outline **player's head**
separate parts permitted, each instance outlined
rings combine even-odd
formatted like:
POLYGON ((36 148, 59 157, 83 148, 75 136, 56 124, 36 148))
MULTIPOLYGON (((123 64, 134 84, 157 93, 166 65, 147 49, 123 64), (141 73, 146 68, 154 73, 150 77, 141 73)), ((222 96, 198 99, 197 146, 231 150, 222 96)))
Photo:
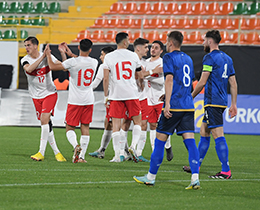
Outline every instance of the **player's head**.
POLYGON ((221 40, 221 36, 219 31, 217 30, 212 30, 207 32, 204 38, 204 44, 203 42, 204 47, 204 51, 208 53, 212 51, 214 49, 218 48, 218 44, 219 44, 221 40))
POLYGON ((123 32, 118 32, 120 33, 117 33, 115 40, 117 45, 124 48, 128 48, 129 44, 129 37, 127 33, 123 32))
POLYGON ((114 49, 114 48, 110 46, 105 47, 101 48, 100 60, 101 60, 103 64, 104 60, 105 55, 115 50, 114 49))
POLYGON ((89 52, 93 44, 91 40, 87 39, 82 39, 79 44, 79 49, 83 52, 89 52))
POLYGON ((183 34, 179 31, 173 31, 168 34, 167 34, 166 51, 169 52, 173 51, 175 49, 180 49, 181 46, 183 41, 183 34))
POLYGON ((38 51, 38 48, 39 42, 37 38, 33 36, 31 36, 27 37, 24 41, 24 43, 27 53, 27 54, 31 55, 32 54, 36 51, 38 51))
POLYGON ((151 58, 152 57, 160 57, 160 56, 163 51, 164 45, 161 41, 157 40, 153 41, 151 48, 150 49, 151 58))
POLYGON ((133 44, 134 50, 140 57, 147 56, 147 53, 149 50, 148 46, 149 40, 142 38, 137 38, 134 42, 133 44))

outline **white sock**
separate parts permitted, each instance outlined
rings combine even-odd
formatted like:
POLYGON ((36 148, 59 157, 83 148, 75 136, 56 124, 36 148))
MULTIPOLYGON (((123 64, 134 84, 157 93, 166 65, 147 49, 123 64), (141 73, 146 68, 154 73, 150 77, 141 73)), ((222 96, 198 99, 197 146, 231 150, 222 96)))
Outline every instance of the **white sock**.
POLYGON ((191 178, 191 182, 193 182, 199 179, 199 174, 197 173, 193 173, 195 174, 192 174, 191 178))
POLYGON ((165 147, 167 149, 169 149, 171 146, 171 136, 169 135, 166 142, 165 147))
POLYGON ((150 141, 152 149, 153 152, 154 149, 154 144, 156 136, 156 130, 150 130, 150 141))
POLYGON ((77 138, 75 131, 71 130, 70 130, 66 132, 66 135, 69 142, 73 147, 74 148, 78 145, 77 138))
POLYGON ((156 178, 156 174, 152 174, 149 172, 148 171, 147 178, 150 180, 155 180, 156 178))
POLYGON ((79 155, 79 158, 84 159, 85 159, 85 154, 89 143, 90 137, 91 136, 83 135, 82 135, 80 139, 80 145, 82 150, 81 151, 79 155))
POLYGON ((44 124, 46 125, 41 125, 41 132, 40 147, 39 151, 44 157, 45 153, 46 147, 48 139, 49 133, 49 124, 44 124))
POLYGON ((145 131, 141 131, 140 139, 137 145, 137 151, 136 149, 137 156, 141 156, 142 154, 142 152, 144 148, 146 141, 147 136, 147 132, 145 131))
POLYGON ((133 126, 132 135, 132 142, 130 147, 134 149, 134 150, 136 149, 136 145, 137 145, 140 139, 141 131, 141 126, 139 125, 135 125, 133 126))
POLYGON ((127 137, 128 135, 128 131, 124 131, 122 128, 120 131, 121 138, 124 140, 125 144, 125 150, 129 151, 128 150, 129 146, 128 145, 127 137))
POLYGON ((115 132, 112 133, 113 148, 115 153, 115 157, 118 158, 119 158, 120 154, 120 142, 121 136, 119 131, 115 132))
POLYGON ((54 153, 56 155, 61 152, 59 150, 58 148, 55 140, 54 133, 52 130, 50 133, 49 131, 49 135, 48 139, 50 146, 51 146, 54 153))
POLYGON ((102 136, 100 148, 98 150, 100 151, 106 149, 111 139, 112 131, 110 130, 104 130, 104 132, 102 136))

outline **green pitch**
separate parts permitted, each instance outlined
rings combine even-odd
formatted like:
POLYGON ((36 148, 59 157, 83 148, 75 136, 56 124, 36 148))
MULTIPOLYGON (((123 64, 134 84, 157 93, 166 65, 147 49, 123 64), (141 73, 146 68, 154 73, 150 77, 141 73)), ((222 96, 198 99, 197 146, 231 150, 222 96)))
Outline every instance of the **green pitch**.
MULTIPOLYGON (((175 209, 198 209, 202 210, 233 209, 260 209, 260 136, 238 135, 226 135, 229 148, 229 159, 233 178, 229 180, 212 180, 207 177, 220 171, 221 167, 216 154, 214 141, 212 139, 210 148, 201 168, 200 174, 201 190, 184 190, 190 184, 190 175, 182 171, 182 166, 188 164, 188 154, 181 138, 176 135, 172 136, 174 158, 170 163, 166 159, 166 155, 159 170, 154 188, 135 183, 132 177, 135 175, 140 176, 146 174, 149 168, 149 163, 135 163, 130 161, 121 163, 108 163, 113 156, 112 144, 110 143, 104 159, 99 159, 88 156, 88 152, 94 152, 99 146, 103 130, 90 130, 91 137, 86 157, 87 163, 71 164, 72 147, 67 141, 64 128, 54 128, 55 135, 58 146, 67 161, 61 163, 56 161, 50 146, 48 144, 44 162, 37 162, 30 159, 30 155, 38 153, 40 132, 40 127, 0 127, 0 209, 56 209, 70 209, 99 209, 104 210, 108 209, 115 210, 128 209, 132 210, 175 209)), ((143 156, 149 159, 151 154, 149 134, 143 156)), ((199 135, 196 133, 196 141, 199 142, 199 135)), ((131 140, 131 132, 127 138, 131 140)), ((79 139, 79 130, 76 131, 79 139)))

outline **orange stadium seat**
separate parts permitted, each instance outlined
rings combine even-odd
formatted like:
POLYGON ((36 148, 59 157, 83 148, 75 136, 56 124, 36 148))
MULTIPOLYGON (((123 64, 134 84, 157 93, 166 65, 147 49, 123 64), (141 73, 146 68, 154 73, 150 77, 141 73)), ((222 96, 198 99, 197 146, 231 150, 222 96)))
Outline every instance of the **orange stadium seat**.
POLYGON ((233 5, 234 4, 230 2, 226 2, 224 3, 219 7, 219 11, 216 12, 215 15, 227 15, 232 12, 234 7, 233 5))
POLYGON ((151 6, 150 11, 147 12, 147 14, 152 15, 164 14, 165 7, 164 3, 160 2, 157 2, 155 3, 151 6))
POLYGON ((160 17, 161 16, 156 16, 158 17, 155 17, 151 19, 150 19, 144 24, 143 28, 146 29, 155 29, 162 25, 162 21, 160 17))
POLYGON ((77 39, 72 40, 72 42, 79 42, 83 39, 89 38, 88 39, 90 38, 90 32, 87 30, 83 30, 79 32, 76 38, 77 39))
POLYGON ((159 35, 158 31, 152 31, 150 32, 145 34, 144 37, 145 39, 149 40, 150 44, 151 43, 155 40, 158 40, 159 39, 159 35))
POLYGON ((241 37, 240 44, 251 44, 255 43, 259 41, 259 34, 256 32, 250 32, 246 34, 245 33, 242 41, 242 39, 241 37))
POLYGON ((203 25, 204 20, 203 20, 201 16, 199 16, 197 17, 189 20, 189 24, 185 25, 184 28, 187 29, 198 29, 199 27, 199 26, 203 25))
POLYGON ((228 43, 229 39, 229 33, 226 31, 220 31, 221 39, 220 44, 228 43))
POLYGON ((163 42, 164 43, 166 43, 167 35, 170 31, 165 31, 159 35, 159 40, 163 42))
POLYGON ((106 25, 103 25, 104 28, 117 28, 119 24, 119 19, 122 17, 118 16, 113 16, 107 20, 106 25))
POLYGON ((187 42, 191 44, 201 44, 203 43, 203 39, 200 31, 194 31, 190 33, 187 35, 187 42))
POLYGON ((142 35, 140 31, 137 31, 135 32, 131 35, 130 42, 132 42, 136 39, 140 37, 144 37, 144 33, 143 31, 142 35))
POLYGON ((192 6, 192 10, 187 13, 187 14, 192 15, 199 15, 204 12, 206 12, 206 6, 204 2, 199 2, 197 3, 192 6))
POLYGON ((149 11, 150 11, 151 6, 149 2, 145 2, 141 3, 137 8, 136 11, 133 12, 133 14, 138 15, 143 15, 147 13, 149 11))
POLYGON ((129 27, 132 29, 141 29, 143 23, 144 26, 148 20, 144 17, 142 19, 142 17, 138 19, 135 19, 133 24, 129 27))
POLYGON ((170 15, 174 14, 177 10, 178 12, 178 4, 175 2, 170 2, 172 3, 168 3, 165 7, 165 9, 164 14, 166 15, 170 15))
POLYGON ((108 30, 104 36, 104 41, 107 42, 115 42, 115 39, 117 32, 116 30, 109 30, 109 32, 108 30))
POLYGON ((229 39, 230 40, 226 43, 231 44, 237 44, 238 42, 238 33, 237 32, 230 34, 229 39))
POLYGON ((213 26, 213 29, 227 29, 228 26, 232 25, 232 19, 228 17, 229 18, 222 18, 218 19, 218 20, 217 24, 213 26))
POLYGON ((174 16, 170 16, 164 19, 162 19, 162 22, 160 26, 157 27, 160 29, 167 29, 174 28, 176 25, 176 21, 174 16))
POLYGON ((178 6, 178 10, 173 13, 173 14, 178 15, 184 15, 191 11, 192 11, 192 7, 191 3, 187 2, 188 3, 183 3, 178 6))
POLYGON ((90 28, 101 28, 105 25, 107 24, 107 16, 101 16, 99 17, 95 20, 94 25, 90 26, 90 28))
POLYGON ((213 15, 217 13, 219 13, 220 7, 219 9, 219 4, 216 2, 211 2, 213 3, 209 3, 206 7, 206 13, 201 13, 204 15, 213 15))
POLYGON ((239 19, 233 19, 231 23, 231 25, 227 26, 227 29, 232 30, 234 30, 239 28, 239 19))
POLYGON ((104 14, 116 14, 120 12, 123 8, 123 4, 121 2, 117 2, 113 4, 112 4, 109 11, 104 14))
POLYGON ((187 17, 183 17, 185 18, 176 19, 176 24, 170 28, 179 29, 183 29, 185 26, 186 25, 190 24, 189 23, 189 19, 187 17))
POLYGON ((134 24, 135 20, 134 21, 133 16, 126 16, 125 18, 121 18, 119 21, 119 25, 116 27, 124 29, 129 28, 134 24))
POLYGON ((104 31, 102 30, 95 30, 95 31, 91 33, 90 38, 92 41, 93 42, 104 42, 104 31))
POLYGON ((248 19, 241 23, 241 29, 244 30, 251 30, 256 29, 256 28, 260 23, 260 19, 256 18, 251 18, 249 19, 248 19), (242 24, 243 22, 243 26, 242 24))
POLYGON ((119 11, 119 14, 132 14, 137 8, 136 2, 129 2, 121 9, 123 10, 119 11))
POLYGON ((214 28, 214 26, 218 25, 218 19, 215 17, 211 17, 207 19, 204 19, 203 24, 199 26, 199 29, 209 29, 214 28))

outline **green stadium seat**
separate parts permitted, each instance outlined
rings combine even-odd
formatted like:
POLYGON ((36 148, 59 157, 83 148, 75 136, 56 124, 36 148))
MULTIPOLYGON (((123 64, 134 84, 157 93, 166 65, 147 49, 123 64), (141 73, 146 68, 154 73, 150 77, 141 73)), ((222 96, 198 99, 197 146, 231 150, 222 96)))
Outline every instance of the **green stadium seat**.
POLYGON ((6 24, 9 25, 18 25, 19 23, 18 17, 14 15, 12 15, 8 17, 6 21, 6 24))
POLYGON ((253 2, 247 9, 243 14, 246 15, 253 15, 259 12, 260 12, 260 3, 258 2, 253 2))
POLYGON ((35 19, 32 20, 32 25, 41 26, 45 26, 45 18, 44 20, 43 16, 39 15, 40 16, 36 16, 35 19))
POLYGON ((21 13, 22 11, 22 7, 20 2, 12 2, 9 6, 9 12, 7 13, 21 13))
POLYGON ((20 39, 26 39, 28 36, 28 31, 24 30, 21 30, 20 33, 20 39))
POLYGON ((15 31, 11 30, 6 30, 2 35, 2 39, 16 39, 16 35, 15 31))
POLYGON ((240 2, 242 3, 237 3, 239 4, 235 5, 234 6, 233 12, 229 13, 229 15, 242 15, 246 10, 247 12, 247 4, 244 2, 240 2))
POLYGON ((23 25, 32 25, 32 19, 30 19, 30 16, 22 16, 21 19, 20 24, 23 25))
POLYGON ((33 2, 25 2, 22 7, 22 12, 21 13, 25 14, 30 13, 34 13, 35 11, 33 2))
POLYGON ((6 23, 5 17, 2 15, 0 15, 0 25, 5 25, 6 23))
POLYGON ((0 13, 8 13, 9 9, 8 3, 4 1, 2 2, 0 2, 0 13))
POLYGON ((39 14, 44 13, 48 13, 48 6, 46 2, 40 2, 36 4, 35 8, 35 12, 33 12, 39 14))
POLYGON ((52 14, 56 13, 60 13, 61 11, 61 6, 59 2, 52 2, 49 4, 48 13, 52 14))

